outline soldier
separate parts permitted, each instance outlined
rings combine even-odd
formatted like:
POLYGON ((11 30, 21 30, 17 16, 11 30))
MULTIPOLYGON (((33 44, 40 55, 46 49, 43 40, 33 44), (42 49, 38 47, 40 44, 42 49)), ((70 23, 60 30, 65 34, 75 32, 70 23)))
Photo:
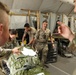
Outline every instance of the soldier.
MULTIPOLYGON (((70 47, 69 50, 70 48, 75 51, 76 49, 76 34, 73 34, 69 27, 65 25, 65 24, 61 22, 57 22, 60 26, 58 28, 58 33, 64 37, 65 38, 69 39, 70 43, 71 43, 69 47, 70 47)), ((76 0, 74 0, 75 4, 74 3, 75 9, 74 7, 74 12, 76 12, 76 0)), ((75 70, 72 75, 76 75, 76 68, 75 70)))
POLYGON ((42 62, 43 65, 43 67, 46 61, 48 49, 48 43, 47 45, 48 39, 49 37, 51 41, 51 33, 49 29, 47 29, 48 22, 46 21, 48 20, 44 20, 42 24, 42 28, 37 31, 35 38, 35 44, 36 42, 35 47, 36 48, 38 52, 39 58, 42 62))
POLYGON ((23 43, 25 36, 26 38, 26 34, 30 35, 29 36, 29 41, 28 45, 32 45, 33 43, 36 32, 36 29, 32 27, 30 27, 30 26, 27 22, 24 26, 25 30, 22 38, 22 41, 23 43))
POLYGON ((15 47, 19 46, 17 39, 16 41, 17 31, 15 29, 11 29, 10 32, 9 39, 7 43, 3 46, 1 47, 8 49, 13 49, 15 47))
MULTIPOLYGON (((9 26, 8 28, 9 22, 9 10, 6 5, 0 2, 0 46, 4 45, 7 40, 8 40, 9 36, 9 28, 8 30, 9 26)), ((3 51, 0 47, 0 61, 3 55, 4 57, 5 53, 6 55, 8 51, 4 50, 3 51)), ((19 53, 18 48, 15 48, 12 50, 8 52, 12 52, 19 53)), ((2 71, 0 66, 0 75, 5 75, 2 71)))

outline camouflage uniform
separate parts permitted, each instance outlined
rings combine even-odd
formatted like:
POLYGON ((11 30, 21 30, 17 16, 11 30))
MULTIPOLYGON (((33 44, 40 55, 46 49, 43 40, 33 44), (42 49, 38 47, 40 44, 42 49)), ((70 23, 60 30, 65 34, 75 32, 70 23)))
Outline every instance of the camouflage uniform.
POLYGON ((35 40, 36 38, 36 43, 35 48, 37 49, 39 56, 39 57, 43 64, 47 61, 46 60, 48 49, 48 44, 47 44, 49 36, 51 39, 51 33, 49 29, 47 29, 44 31, 41 29, 39 29, 36 34, 35 40))
POLYGON ((13 49, 15 47, 19 46, 19 45, 16 39, 13 40, 9 42, 8 42, 3 46, 2 47, 6 49, 13 49))
POLYGON ((67 50, 72 53, 72 54, 76 56, 76 35, 75 33, 75 37, 72 41, 71 43, 70 41, 70 43, 67 50))
POLYGON ((16 40, 15 38, 13 41, 7 42, 4 46, 0 47, 0 75, 5 75, 2 71, 3 69, 2 63, 3 65, 2 61, 7 60, 8 60, 9 57, 12 52, 11 49, 15 47, 19 46, 19 45, 16 40), (3 73, 4 74, 2 74, 2 73, 3 73))
MULTIPOLYGON (((37 54, 33 56, 27 55, 26 56, 21 53, 22 54, 11 54, 11 55, 8 61, 10 70, 10 75, 41 75, 38 73, 42 73, 42 72, 46 75, 50 75, 50 74, 47 70, 42 67, 42 64, 41 64, 37 54)), ((31 50, 30 46, 29 49, 28 48, 28 46, 25 46, 26 49, 27 47, 28 51, 30 48, 31 50)), ((24 48, 23 46, 20 50, 21 51, 23 51, 23 47, 24 48)))
MULTIPOLYGON (((71 41, 68 47, 68 51, 72 52, 76 57, 76 35, 75 33, 75 37, 72 41, 72 43, 71 41)), ((76 75, 76 70, 75 68, 72 75, 76 75)))
POLYGON ((12 52, 11 49, 2 49, 0 46, 0 75, 6 75, 3 70, 2 63, 3 60, 7 60, 12 52))

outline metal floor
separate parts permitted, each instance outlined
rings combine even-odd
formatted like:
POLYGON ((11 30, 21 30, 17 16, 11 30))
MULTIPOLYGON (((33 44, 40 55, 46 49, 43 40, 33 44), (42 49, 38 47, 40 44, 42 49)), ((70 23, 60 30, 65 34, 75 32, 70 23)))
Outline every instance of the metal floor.
MULTIPOLYGON (((50 75, 73 75, 73 73, 76 69, 76 57, 73 56, 72 58, 69 58, 58 56, 58 59, 56 63, 50 63, 48 64, 49 68, 46 68, 50 71, 50 75)), ((76 75, 76 74, 75 73, 75 75, 76 75)))

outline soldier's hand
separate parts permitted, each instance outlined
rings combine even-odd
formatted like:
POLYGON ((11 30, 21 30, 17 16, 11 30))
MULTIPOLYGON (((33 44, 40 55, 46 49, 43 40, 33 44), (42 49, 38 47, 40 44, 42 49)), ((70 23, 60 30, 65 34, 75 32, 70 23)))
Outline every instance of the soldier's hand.
POLYGON ((21 47, 14 47, 16 48, 12 49, 12 52, 18 54, 20 54, 21 53, 19 49, 21 47))
POLYGON ((74 35, 68 26, 67 27, 64 23, 60 22, 56 22, 59 24, 58 29, 58 33, 64 37, 65 38, 70 39, 68 40, 72 41, 74 37, 74 35))

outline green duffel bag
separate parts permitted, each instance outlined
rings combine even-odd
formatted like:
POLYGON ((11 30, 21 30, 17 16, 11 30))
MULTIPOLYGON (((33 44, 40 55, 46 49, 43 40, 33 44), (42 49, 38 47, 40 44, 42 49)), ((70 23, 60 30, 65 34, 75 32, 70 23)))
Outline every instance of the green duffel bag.
POLYGON ((8 75, 49 75, 51 74, 44 69, 43 68, 41 63, 37 55, 33 56, 25 56, 22 54, 17 54, 19 55, 15 54, 11 54, 11 55, 8 60, 8 66, 10 70, 10 74, 8 75))

